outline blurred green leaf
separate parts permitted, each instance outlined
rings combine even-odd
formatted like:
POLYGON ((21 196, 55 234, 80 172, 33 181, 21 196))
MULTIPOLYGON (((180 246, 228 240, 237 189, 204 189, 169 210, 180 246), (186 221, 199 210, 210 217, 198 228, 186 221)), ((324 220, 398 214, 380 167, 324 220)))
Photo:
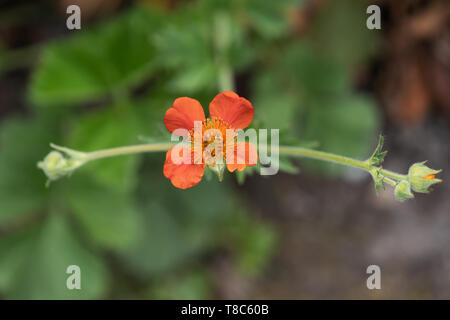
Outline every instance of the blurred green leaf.
POLYGON ((283 136, 298 133, 304 122, 308 122, 305 114, 312 103, 328 104, 338 98, 348 96, 351 92, 350 82, 347 72, 336 63, 330 62, 317 53, 305 42, 290 44, 281 50, 277 58, 258 73, 253 88, 254 92, 255 120, 261 121, 260 126, 284 130, 283 136))
POLYGON ((33 227, 30 229, 24 230, 20 230, 17 232, 11 234, 3 235, 0 240, 0 291, 3 293, 10 292, 13 288, 14 283, 16 279, 15 278, 20 276, 18 272, 23 264, 27 261, 28 255, 33 250, 34 241, 38 233, 37 228, 33 227))
POLYGON ((213 58, 210 43, 209 34, 211 26, 207 26, 205 22, 206 16, 203 14, 195 13, 195 19, 188 15, 182 14, 185 11, 179 11, 179 14, 172 17, 172 21, 163 28, 159 33, 153 35, 154 42, 159 54, 159 59, 163 62, 165 66, 169 67, 173 70, 185 66, 188 61, 188 65, 202 66, 202 62, 210 62, 213 58))
POLYGON ((0 278, 5 286, 6 298, 17 299, 85 299, 100 298, 105 291, 106 281, 106 275, 104 267, 98 257, 83 247, 71 230, 61 212, 53 212, 38 229, 32 229, 22 234, 14 235, 14 239, 2 239, 0 245, 0 278), (66 281, 69 276, 66 272, 69 265, 78 265, 81 270, 81 290, 69 290, 66 286, 66 281), (10 248, 18 248, 17 252, 10 248), (8 281, 4 281, 6 277, 8 281))
POLYGON ((171 270, 177 265, 183 263, 192 251, 196 249, 192 242, 192 238, 184 234, 183 228, 166 208, 157 204, 152 204, 145 208, 144 227, 137 240, 136 245, 125 252, 122 256, 123 263, 137 275, 144 278, 150 275, 160 275, 171 270))
POLYGON ((246 2, 245 10, 249 16, 249 20, 251 24, 259 34, 265 38, 270 39, 276 38, 286 34, 289 29, 289 22, 286 15, 288 6, 294 4, 298 5, 304 1, 282 0, 268 0, 264 1, 256 0, 247 0, 246 2))
POLYGON ((170 90, 182 92, 194 92, 202 89, 206 87, 208 88, 215 84, 216 75, 217 71, 212 63, 206 62, 201 65, 197 65, 186 67, 178 71, 176 76, 169 82, 168 87, 170 90))
POLYGON ((243 185, 245 182, 246 178, 260 172, 261 168, 261 166, 259 162, 254 166, 245 168, 245 170, 241 171, 235 171, 236 179, 239 185, 243 185))
POLYGON ((275 247, 276 241, 276 235, 274 229, 269 225, 255 219, 244 212, 238 210, 228 216, 226 223, 222 225, 222 232, 225 234, 223 240, 226 246, 233 250, 237 256, 237 261, 239 266, 243 272, 250 276, 254 276, 261 272, 263 268, 271 256, 275 247))
POLYGON ((0 42, 0 75, 2 74, 6 63, 6 51, 2 44, 0 42))
POLYGON ((45 156, 48 152, 49 144, 52 140, 52 125, 44 121, 36 120, 9 119, 2 123, 0 135, 0 223, 12 221, 34 213, 45 204, 49 191, 45 186, 46 179, 44 175, 36 166, 37 162, 45 156))
POLYGON ((376 148, 373 153, 368 160, 369 163, 374 166, 378 166, 382 164, 387 153, 387 151, 383 151, 384 137, 381 135, 379 135, 379 139, 376 148))
POLYGON ((186 14, 185 10, 192 10, 192 8, 183 8, 183 10, 178 10, 179 14, 173 17, 172 23, 166 25, 160 33, 154 35, 154 41, 158 51, 158 59, 163 66, 172 71, 168 85, 169 89, 182 92, 191 92, 215 88, 216 70, 212 47, 212 42, 211 25, 207 23, 209 18, 205 15, 199 12, 191 12, 191 14, 186 14))
POLYGON ((247 34, 243 26, 232 19, 229 11, 222 9, 223 5, 215 5, 208 2, 198 6, 192 5, 181 6, 172 17, 171 21, 154 38, 158 53, 158 61, 170 71, 168 87, 172 92, 192 93, 202 91, 216 91, 218 74, 221 64, 225 63, 231 65, 236 73, 252 61, 253 53, 251 46, 248 42, 247 34), (224 52, 219 52, 219 45, 224 52))
POLYGON ((298 167, 294 164, 293 164, 292 160, 286 157, 280 157, 279 160, 279 169, 282 173, 283 172, 291 174, 298 174, 300 171, 298 167))
MULTIPOLYGON (((142 119, 138 119, 130 105, 125 105, 124 108, 103 110, 98 112, 92 112, 77 118, 67 143, 71 148, 87 152, 139 143, 138 138, 140 131, 142 119)), ((139 155, 127 155, 127 156, 108 158, 98 160, 87 164, 82 170, 88 171, 94 179, 108 187, 112 187, 122 190, 130 190, 136 185, 136 173, 140 157, 139 155)))
POLYGON ((214 234, 216 228, 225 217, 228 211, 235 201, 225 182, 219 183, 214 181, 208 182, 203 181, 192 189, 184 190, 179 190, 173 187, 170 183, 162 174, 162 163, 156 166, 159 161, 149 167, 149 170, 144 173, 140 188, 143 217, 143 227, 134 247, 121 255, 123 263, 141 277, 158 276, 173 269, 216 244, 214 234))
POLYGON ((274 79, 274 75, 270 73, 261 72, 256 80, 255 84, 253 104, 255 108, 255 118, 261 121, 265 127, 275 129, 284 129, 289 128, 295 125, 294 119, 300 109, 298 97, 283 89, 278 77, 274 79))
POLYGON ((376 52, 378 45, 377 32, 366 28, 366 23, 367 15, 365 14, 367 5, 358 0, 343 0, 339 1, 331 1, 326 5, 312 25, 309 34, 310 44, 317 52, 321 52, 327 60, 338 63, 345 68, 354 67, 368 58, 376 52))
POLYGON ((188 300, 209 299, 212 291, 212 285, 210 280, 206 271, 193 271, 186 274, 171 277, 171 278, 156 282, 149 290, 149 299, 175 299, 188 300))
MULTIPOLYGON (((362 158, 367 157, 371 147, 371 142, 379 127, 379 116, 372 100, 362 96, 350 96, 348 98, 334 101, 333 105, 328 106, 316 105, 310 108, 308 112, 308 121, 305 126, 305 139, 316 139, 319 143, 322 150, 357 158, 362 158)), ((341 172, 344 168, 338 165, 325 163, 320 163, 316 161, 306 161, 309 167, 318 169, 329 174, 341 172)))
POLYGON ((83 102, 109 93, 113 95, 138 84, 145 77, 149 76, 156 66, 155 51, 151 36, 159 26, 162 16, 158 11, 139 7, 133 9, 119 17, 92 30, 83 31, 67 41, 60 41, 46 47, 43 53, 41 62, 33 75, 30 90, 31 98, 33 102, 40 105, 55 104, 73 104, 83 102))
POLYGON ((150 143, 154 143, 164 141, 170 141, 171 133, 166 128, 163 121, 165 113, 172 105, 175 99, 173 95, 167 93, 163 88, 154 86, 153 90, 149 90, 145 97, 137 99, 133 102, 133 110, 134 118, 137 118, 140 123, 140 127, 138 129, 138 137, 139 142, 150 143))
POLYGON ((328 59, 319 51, 313 50, 309 44, 304 42, 292 44, 285 48, 283 55, 280 58, 280 65, 278 71, 278 77, 281 77, 287 88, 299 87, 303 98, 313 98, 317 99, 323 97, 327 98, 331 97, 333 98, 348 94, 351 88, 347 70, 340 65, 328 59))
POLYGON ((69 193, 67 197, 75 219, 79 222, 90 239, 96 244, 104 248, 111 249, 123 249, 131 246, 137 238, 136 236, 139 231, 140 222, 138 214, 134 206, 132 197, 127 193, 97 183, 88 177, 80 174, 71 178, 69 193))

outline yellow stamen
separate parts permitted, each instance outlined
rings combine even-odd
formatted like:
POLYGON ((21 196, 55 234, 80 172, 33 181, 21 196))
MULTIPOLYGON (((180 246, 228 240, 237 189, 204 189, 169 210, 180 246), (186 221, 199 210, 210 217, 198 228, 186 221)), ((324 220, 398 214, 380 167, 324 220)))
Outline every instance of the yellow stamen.
MULTIPOLYGON (((212 136, 205 140, 201 138, 202 143, 201 150, 201 154, 196 156, 197 160, 201 160, 203 153, 208 146, 213 143, 217 145, 217 151, 220 152, 224 160, 226 159, 226 150, 228 145, 234 145, 238 139, 236 134, 232 137, 231 141, 228 141, 226 133, 227 129, 231 129, 231 127, 221 119, 213 117, 212 118, 208 118, 202 122, 202 131, 204 136, 209 134, 204 132, 210 129, 216 129, 220 131, 221 137, 216 142, 216 137, 212 136)), ((212 167, 216 166, 212 159, 205 159, 206 165, 212 167)), ((190 132, 190 138, 192 146, 194 146, 194 128, 190 132)), ((214 158, 216 150, 214 149, 211 154, 214 158)), ((230 150, 234 150, 233 148, 230 150)))

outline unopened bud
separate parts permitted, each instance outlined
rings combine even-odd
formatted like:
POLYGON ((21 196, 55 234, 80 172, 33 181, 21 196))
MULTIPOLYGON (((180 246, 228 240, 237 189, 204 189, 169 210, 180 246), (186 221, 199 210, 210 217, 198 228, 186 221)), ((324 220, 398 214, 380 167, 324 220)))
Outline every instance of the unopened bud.
POLYGON ((435 170, 425 166, 426 161, 420 163, 416 163, 411 166, 408 173, 408 178, 412 189, 417 192, 427 193, 430 186, 434 184, 442 182, 441 178, 436 180, 435 175, 443 170, 435 170))
POLYGON ((53 181, 58 179, 64 176, 69 175, 76 169, 82 165, 86 162, 86 157, 84 153, 83 153, 65 148, 52 145, 56 149, 60 150, 63 152, 58 151, 51 151, 44 159, 37 164, 38 167, 43 170, 49 181, 53 181), (64 157, 63 151, 67 155, 64 157))
POLYGON ((409 182, 405 180, 403 180, 398 183, 397 184, 395 188, 394 193, 396 199, 402 202, 408 199, 414 198, 414 196, 411 191, 411 187, 409 182))

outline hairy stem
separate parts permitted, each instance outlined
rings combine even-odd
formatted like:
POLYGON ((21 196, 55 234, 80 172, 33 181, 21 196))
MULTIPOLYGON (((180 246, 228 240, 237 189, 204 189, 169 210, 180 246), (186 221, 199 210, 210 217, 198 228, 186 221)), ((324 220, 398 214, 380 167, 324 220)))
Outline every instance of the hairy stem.
POLYGON ((407 180, 409 176, 400 174, 384 169, 381 169, 380 172, 382 174, 385 176, 400 180, 407 180))
POLYGON ((227 91, 229 90, 234 91, 235 88, 233 76, 233 71, 230 64, 227 54, 230 46, 231 32, 231 27, 229 18, 225 12, 220 11, 215 13, 214 20, 213 31, 212 36, 214 40, 215 53, 215 57, 216 63, 218 67, 217 74, 217 84, 220 91, 227 91))
MULTIPOLYGON (((307 158, 335 163, 364 170, 371 174, 375 177, 376 172, 380 174, 383 181, 393 186, 397 185, 398 181, 407 179, 407 176, 403 175, 371 165, 369 160, 363 161, 344 156, 303 147, 285 146, 279 146, 278 151, 279 155, 307 158)), ((154 143, 152 144, 144 144, 125 146, 94 151, 92 152, 82 152, 64 147, 51 144, 52 148, 64 153, 73 161, 68 163, 71 165, 66 169, 71 172, 86 163, 93 160, 118 156, 136 154, 150 152, 167 152, 175 143, 154 143)), ((40 167, 48 171, 44 162, 39 163, 40 167)))
MULTIPOLYGON (((373 174, 376 167, 370 165, 369 161, 363 161, 331 153, 300 147, 280 146, 279 149, 279 154, 283 155, 301 157, 309 158, 324 161, 330 162, 361 169, 373 174)), ((403 175, 384 169, 380 169, 380 172, 383 176, 383 181, 394 187, 396 186, 397 182, 396 180, 406 180, 408 176, 403 175)))
POLYGON ((337 163, 343 165, 354 167, 368 171, 370 170, 370 166, 367 162, 358 160, 351 158, 334 154, 301 147, 279 146, 279 154, 284 155, 302 157, 315 159, 330 162, 337 163))
POLYGON ((114 148, 100 150, 88 153, 87 154, 87 161, 117 156, 149 152, 164 152, 169 150, 172 145, 171 143, 159 143, 155 144, 146 144, 126 146, 114 148))
MULTIPOLYGON (((370 170, 370 166, 366 162, 347 157, 325 152, 302 147, 280 146, 279 149, 279 154, 283 155, 308 158, 325 161, 336 163, 361 169, 368 171, 370 170)), ((170 143, 158 143, 156 144, 145 144, 126 146, 95 151, 93 152, 87 153, 87 160, 89 161, 104 158, 125 155, 149 152, 163 152, 167 151, 174 145, 170 143)), ((390 174, 400 175, 390 172, 390 174)))

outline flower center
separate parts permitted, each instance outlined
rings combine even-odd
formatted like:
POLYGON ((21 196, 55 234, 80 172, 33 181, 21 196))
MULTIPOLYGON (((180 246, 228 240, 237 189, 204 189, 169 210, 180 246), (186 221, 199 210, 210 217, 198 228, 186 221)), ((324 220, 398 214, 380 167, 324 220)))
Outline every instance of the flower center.
POLYGON ((214 167, 217 160, 225 160, 227 150, 234 150, 234 145, 237 139, 237 135, 233 129, 225 122, 221 118, 212 117, 202 121, 201 131, 197 128, 190 130, 190 140, 191 146, 195 149, 195 143, 201 143, 201 155, 195 155, 195 158, 198 162, 203 156, 203 161, 207 166, 214 167))

